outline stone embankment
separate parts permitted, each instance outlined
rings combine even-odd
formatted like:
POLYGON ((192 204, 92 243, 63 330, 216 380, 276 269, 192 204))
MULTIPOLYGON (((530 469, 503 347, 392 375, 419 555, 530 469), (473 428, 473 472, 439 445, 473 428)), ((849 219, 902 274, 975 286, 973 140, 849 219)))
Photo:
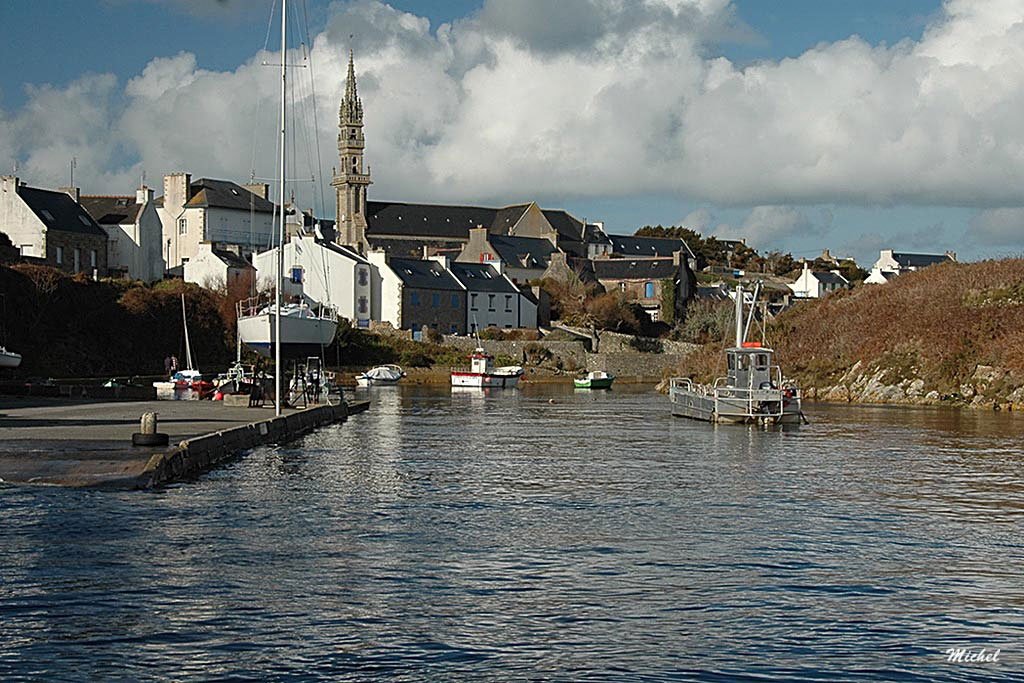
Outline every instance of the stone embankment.
POLYGON ((825 401, 876 404, 964 405, 973 407, 1018 410, 1024 409, 1024 374, 988 365, 977 365, 971 377, 953 390, 932 386, 919 375, 915 367, 899 373, 892 368, 865 365, 858 361, 834 384, 817 387, 804 387, 805 398, 825 401))

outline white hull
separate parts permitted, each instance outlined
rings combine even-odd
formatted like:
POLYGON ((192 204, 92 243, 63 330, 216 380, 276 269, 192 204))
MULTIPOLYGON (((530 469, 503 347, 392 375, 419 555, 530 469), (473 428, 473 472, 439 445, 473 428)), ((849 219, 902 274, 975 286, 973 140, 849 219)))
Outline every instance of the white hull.
POLYGON ((14 353, 0 347, 0 368, 15 368, 20 365, 22 358, 21 354, 14 353))
POLYGON ((521 373, 517 374, 509 373, 482 373, 460 372, 452 372, 451 377, 451 386, 462 387, 489 388, 512 388, 516 387, 520 379, 521 373))
MULTIPOLYGON (((312 355, 319 355, 321 347, 329 345, 333 341, 337 327, 337 321, 333 319, 314 317, 295 317, 285 314, 281 319, 281 346, 283 355, 293 357, 312 355)), ((242 343, 264 356, 273 357, 276 340, 276 313, 268 312, 238 318, 238 333, 242 343)))

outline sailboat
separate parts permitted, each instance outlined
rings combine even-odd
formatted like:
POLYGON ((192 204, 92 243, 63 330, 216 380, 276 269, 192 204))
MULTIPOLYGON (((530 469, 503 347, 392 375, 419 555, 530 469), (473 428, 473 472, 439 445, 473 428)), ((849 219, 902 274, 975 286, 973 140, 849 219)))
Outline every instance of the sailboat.
MULTIPOLYGON (((238 336, 245 345, 261 354, 275 359, 275 397, 281 397, 282 357, 296 358, 317 353, 334 339, 338 324, 336 312, 328 306, 313 306, 302 300, 286 303, 282 302, 282 284, 284 273, 284 262, 286 187, 286 172, 287 30, 287 0, 283 0, 281 20, 281 89, 279 167, 279 222, 273 303, 256 298, 238 302, 238 336)), ((276 413, 280 414, 281 402, 276 400, 276 413)))
POLYGON ((202 381, 202 376, 197 367, 194 366, 191 352, 185 304, 185 297, 183 292, 181 298, 185 345, 185 352, 186 368, 173 373, 168 381, 157 381, 152 383, 157 390, 168 390, 181 391, 196 388, 198 389, 202 381))
POLYGON ((0 368, 15 368, 20 365, 22 358, 20 354, 9 351, 4 347, 0 345, 0 368))

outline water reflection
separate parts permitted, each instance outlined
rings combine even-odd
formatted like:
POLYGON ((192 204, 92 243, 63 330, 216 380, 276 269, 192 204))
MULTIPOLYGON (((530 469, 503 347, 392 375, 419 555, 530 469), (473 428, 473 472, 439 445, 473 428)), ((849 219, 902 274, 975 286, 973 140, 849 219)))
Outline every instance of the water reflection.
POLYGON ((371 411, 285 447, 260 449, 194 482, 153 493, 114 494, 52 489, 0 488, 4 522, 0 535, 0 676, 136 678, 173 670, 175 678, 323 676, 361 679, 646 677, 725 681, 743 677, 780 680, 1013 678, 1022 661, 1012 646, 1021 640, 1020 530, 1023 420, 1012 414, 809 405, 811 426, 787 432, 698 423, 670 417, 666 400, 643 387, 617 386, 613 392, 574 392, 571 388, 524 386, 514 391, 453 393, 446 387, 374 387, 355 394, 373 400, 371 411), (1000 664, 952 668, 943 651, 952 646, 1004 647, 1000 664))

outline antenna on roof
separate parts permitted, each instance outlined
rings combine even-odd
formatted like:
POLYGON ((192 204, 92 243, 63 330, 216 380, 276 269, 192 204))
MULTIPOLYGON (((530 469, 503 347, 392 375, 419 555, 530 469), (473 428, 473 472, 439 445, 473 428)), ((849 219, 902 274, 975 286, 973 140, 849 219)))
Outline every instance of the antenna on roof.
POLYGON ((74 173, 77 163, 76 157, 73 156, 70 163, 70 187, 74 187, 74 173))

